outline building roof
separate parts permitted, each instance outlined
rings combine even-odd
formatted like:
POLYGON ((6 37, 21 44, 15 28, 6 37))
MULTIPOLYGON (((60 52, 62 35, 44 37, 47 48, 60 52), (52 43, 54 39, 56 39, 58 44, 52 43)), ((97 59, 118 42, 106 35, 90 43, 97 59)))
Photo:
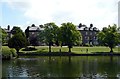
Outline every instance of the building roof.
POLYGON ((29 31, 34 31, 39 30, 43 30, 45 29, 37 26, 32 27, 34 26, 30 26, 29 29, 29 31))
POLYGON ((3 30, 7 33, 12 32, 10 30, 6 29, 3 30))
POLYGON ((78 26, 80 25, 76 26, 76 29, 79 30, 88 30, 88 27, 86 25, 78 26))
POLYGON ((88 27, 85 25, 80 26, 82 27, 76 26, 77 31, 78 30, 92 30, 90 31, 94 30, 95 32, 95 30, 98 31, 98 28, 94 27, 88 27))
POLYGON ((88 30, 88 28, 86 27, 78 27, 77 25, 76 29, 79 30, 88 30))

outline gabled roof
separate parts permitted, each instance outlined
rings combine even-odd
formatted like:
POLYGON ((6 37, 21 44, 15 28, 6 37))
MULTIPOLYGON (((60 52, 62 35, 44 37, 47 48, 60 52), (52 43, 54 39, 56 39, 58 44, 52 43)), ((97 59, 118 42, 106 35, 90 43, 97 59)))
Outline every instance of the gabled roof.
POLYGON ((30 26, 29 29, 29 31, 34 31, 39 30, 43 30, 45 29, 37 26, 33 26, 35 27, 30 26))
POLYGON ((77 31, 78 30, 88 30, 88 27, 85 25, 80 26, 82 27, 76 26, 77 31))
POLYGON ((36 27, 29 27, 29 30, 40 30, 39 27, 35 26, 36 27))

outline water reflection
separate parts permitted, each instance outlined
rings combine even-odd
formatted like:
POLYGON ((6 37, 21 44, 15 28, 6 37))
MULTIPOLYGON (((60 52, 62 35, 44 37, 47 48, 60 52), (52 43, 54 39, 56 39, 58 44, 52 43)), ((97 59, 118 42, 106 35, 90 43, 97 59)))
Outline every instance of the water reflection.
POLYGON ((72 57, 68 56, 62 57, 54 57, 48 56, 50 57, 21 57, 17 59, 9 61, 3 61, 3 77, 78 77, 85 78, 83 77, 96 78, 114 77, 120 77, 120 57, 102 56, 94 56, 96 57, 88 56, 82 56, 78 57, 76 56, 72 57))

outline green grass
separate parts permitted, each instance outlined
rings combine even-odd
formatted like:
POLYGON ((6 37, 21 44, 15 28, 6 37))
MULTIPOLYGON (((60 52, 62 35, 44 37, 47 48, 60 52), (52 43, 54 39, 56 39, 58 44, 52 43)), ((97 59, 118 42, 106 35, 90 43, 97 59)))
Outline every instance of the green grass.
MULTIPOLYGON (((110 52, 110 49, 107 47, 102 47, 96 46, 98 47, 74 47, 72 50, 72 52, 74 52, 78 54, 82 53, 91 53, 104 52, 110 52), (87 51, 88 48, 88 52, 87 51)), ((118 48, 114 48, 113 50, 114 52, 118 52, 118 48)))
MULTIPOLYGON (((82 47, 74 46, 71 50, 73 53, 78 54, 87 54, 86 49, 88 49, 88 53, 104 52, 108 52, 111 50, 107 47, 105 47, 101 46, 103 47, 98 46, 94 47, 82 47)), ((48 46, 36 46, 35 48, 38 50, 28 51, 23 51, 24 48, 21 49, 20 52, 25 53, 48 53, 49 49, 48 50, 48 46)), ((12 51, 16 56, 16 52, 15 49, 11 49, 7 46, 2 46, 2 55, 8 55, 12 54, 12 51)), ((52 52, 58 53, 60 51, 60 47, 61 48, 61 52, 68 52, 68 47, 67 46, 63 46, 62 48, 59 46, 58 47, 56 46, 57 47, 53 46, 52 47, 51 53, 52 52)), ((114 53, 118 52, 118 48, 117 47, 113 49, 114 53)))
MULTIPOLYGON (((82 47, 74 46, 71 50, 73 53, 80 54, 92 53, 96 53, 97 51, 97 53, 102 52, 109 52, 110 51, 109 47, 105 47, 101 46, 103 47, 98 46, 92 47, 82 47), (88 49, 88 52, 85 50, 88 49)), ((36 49, 38 50, 34 51, 26 51, 26 52, 33 53, 33 52, 38 53, 47 53, 49 51, 48 46, 36 46, 36 49)), ((61 48, 61 52, 68 52, 68 47, 67 46, 63 46, 62 48, 60 46, 56 47, 58 46, 54 47, 56 46, 52 46, 51 52, 59 52, 60 51, 60 47, 61 48)), ((113 49, 114 53, 118 52, 118 48, 117 47, 113 49)), ((21 52, 24 52, 24 51, 21 50, 21 52)))

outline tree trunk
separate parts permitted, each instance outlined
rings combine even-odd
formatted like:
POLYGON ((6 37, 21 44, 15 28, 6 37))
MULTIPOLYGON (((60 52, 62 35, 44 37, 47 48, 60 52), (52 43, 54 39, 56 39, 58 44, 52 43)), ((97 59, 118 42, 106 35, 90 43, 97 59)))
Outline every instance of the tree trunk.
POLYGON ((69 47, 69 53, 71 53, 71 47, 69 47))
POLYGON ((60 47, 61 45, 60 52, 61 54, 62 45, 61 43, 60 47))
POLYGON ((49 45, 49 52, 51 52, 51 45, 49 45))
POLYGON ((19 53, 19 49, 16 49, 17 53, 19 53))
POLYGON ((110 52, 113 53, 113 50, 111 46, 110 48, 110 52))

